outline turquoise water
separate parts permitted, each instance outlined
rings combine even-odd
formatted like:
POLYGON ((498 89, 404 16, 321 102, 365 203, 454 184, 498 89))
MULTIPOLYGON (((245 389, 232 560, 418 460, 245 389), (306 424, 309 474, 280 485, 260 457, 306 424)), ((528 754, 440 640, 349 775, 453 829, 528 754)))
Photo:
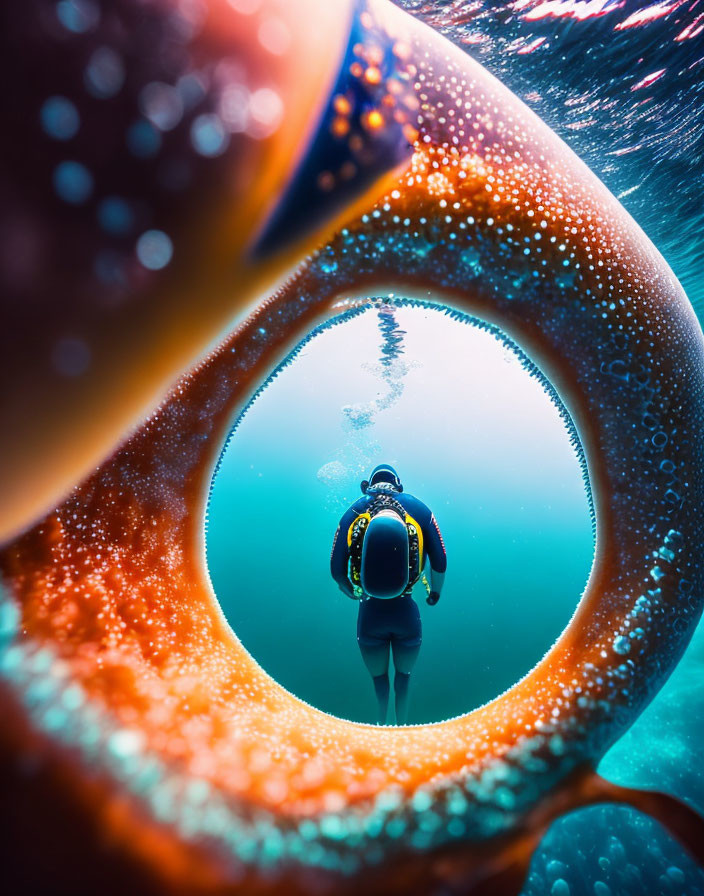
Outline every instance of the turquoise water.
POLYGON ((590 515, 581 468, 560 413, 538 380, 528 375, 517 355, 490 332, 428 308, 381 308, 368 311, 316 335, 255 400, 226 447, 213 486, 208 517, 207 544, 209 572, 223 611, 243 644, 270 674, 301 699, 338 716, 363 721, 375 719, 373 689, 356 644, 357 604, 340 593, 329 574, 330 547, 340 516, 360 494, 359 483, 379 461, 394 463, 409 491, 428 503, 439 521, 448 553, 448 572, 441 602, 428 608, 422 584, 415 589, 423 624, 423 645, 411 682, 410 722, 438 721, 467 711, 498 695, 531 669, 567 625, 586 583, 594 553, 590 515))

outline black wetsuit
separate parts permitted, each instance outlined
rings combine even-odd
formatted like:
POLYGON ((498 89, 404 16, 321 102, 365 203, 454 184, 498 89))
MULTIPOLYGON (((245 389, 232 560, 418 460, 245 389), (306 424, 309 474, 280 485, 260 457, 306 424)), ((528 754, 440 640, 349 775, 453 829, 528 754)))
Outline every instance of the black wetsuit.
MULTIPOLYGON (((408 647, 420 646, 422 634, 419 610, 408 589, 402 596, 389 599, 366 597, 360 601, 357 630, 357 636, 360 647, 370 647, 395 642, 408 647)), ((439 573, 445 573, 447 563, 444 543, 435 517, 427 506, 414 496, 406 493, 387 492, 403 506, 407 513, 416 520, 422 531, 423 539, 423 555, 421 567, 429 560, 432 568, 439 573)), ((373 486, 347 510, 340 521, 333 544, 331 555, 331 574, 338 584, 351 597, 355 596, 348 576, 349 554, 347 535, 350 526, 356 517, 367 510, 379 493, 373 486)))

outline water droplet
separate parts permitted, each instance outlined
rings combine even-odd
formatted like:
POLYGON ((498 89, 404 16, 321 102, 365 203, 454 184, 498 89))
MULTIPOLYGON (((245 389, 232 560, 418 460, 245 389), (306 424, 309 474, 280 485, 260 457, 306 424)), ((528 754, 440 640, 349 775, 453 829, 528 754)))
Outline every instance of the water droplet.
POLYGON ((667 870, 667 874, 671 879, 677 883, 684 883, 685 879, 684 873, 679 867, 675 866, 670 866, 667 870))
POLYGON ((650 575, 656 582, 661 580, 665 576, 665 572, 658 566, 654 566, 650 571, 650 575))
POLYGON ((625 655, 629 653, 631 646, 627 637, 621 636, 617 636, 613 642, 613 648, 616 653, 620 655, 625 655))

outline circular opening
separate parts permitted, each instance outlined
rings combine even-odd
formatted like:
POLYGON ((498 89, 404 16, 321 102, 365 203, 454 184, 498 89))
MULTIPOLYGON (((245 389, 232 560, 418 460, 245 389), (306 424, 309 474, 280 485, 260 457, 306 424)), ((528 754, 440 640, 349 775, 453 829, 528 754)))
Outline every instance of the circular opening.
MULTIPOLYGON (((530 670, 566 627, 585 585, 593 559, 592 513, 583 457, 572 423, 546 380, 523 354, 495 329, 446 308, 381 304, 346 314, 318 330, 284 362, 238 418, 224 447, 211 484, 206 539, 208 563, 213 587, 226 618, 245 647, 271 676, 299 698, 331 714, 358 721, 375 721, 375 690, 356 643, 358 604, 341 593, 330 574, 330 549, 340 517, 361 494, 360 483, 377 463, 392 463, 398 471, 405 489, 433 510, 447 549, 447 575, 439 604, 429 607, 421 581, 412 590, 421 615, 422 643, 410 680, 409 724, 438 721, 467 712, 498 695, 530 670)), ((391 716, 393 721, 393 667, 391 663, 391 716)))

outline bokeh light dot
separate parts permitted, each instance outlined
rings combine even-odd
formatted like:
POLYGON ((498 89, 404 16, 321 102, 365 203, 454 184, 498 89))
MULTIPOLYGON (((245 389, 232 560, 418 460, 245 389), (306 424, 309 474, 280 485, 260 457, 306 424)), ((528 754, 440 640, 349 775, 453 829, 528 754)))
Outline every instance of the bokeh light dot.
POLYGON ((84 33, 93 29, 97 24, 100 18, 100 11, 96 4, 90 0, 60 0, 56 7, 57 18, 66 29, 75 33, 84 33))
POLYGON ((125 70, 123 61, 115 51, 108 47, 100 47, 92 54, 84 75, 84 82, 89 93, 96 98, 107 99, 117 94, 123 85, 125 77, 125 70))
POLYGON ((128 148, 133 155, 142 158, 150 158, 156 155, 161 147, 162 140, 161 135, 157 129, 148 121, 144 119, 139 119, 128 128, 126 139, 128 148))
POLYGON ((120 197, 114 196, 103 199, 98 208, 98 218, 100 225, 104 231, 116 235, 122 235, 128 233, 133 224, 133 213, 128 203, 120 197))
POLYGON ((274 55, 282 55, 287 51, 290 45, 291 39, 290 31, 283 20, 275 16, 269 16, 263 20, 259 27, 258 34, 259 40, 263 47, 274 55))
POLYGON ((72 204, 81 204, 89 198, 93 190, 93 177, 89 170, 81 163, 74 161, 63 161, 55 168, 53 178, 54 187, 57 194, 62 200, 72 204))
POLYGON ((86 372, 90 365, 91 359, 91 351, 86 342, 80 338, 71 336, 59 339, 54 346, 51 355, 52 364, 57 372, 63 376, 70 378, 79 376, 86 372))
POLYGON ((268 136, 278 127, 283 113, 283 103, 278 93, 271 88, 263 87, 253 92, 250 101, 250 111, 254 126, 255 136, 268 136))
POLYGON ((247 128, 249 121, 249 112, 250 92, 244 84, 232 83, 223 89, 219 104, 220 118, 226 128, 231 132, 244 132, 247 128))
POLYGON ((229 142, 229 137, 219 117, 214 114, 203 114, 196 117, 191 126, 190 134, 192 143, 197 152, 204 156, 212 157, 222 154, 225 150, 229 142))
POLYGON ((137 242, 136 250, 138 258, 143 266, 151 270, 159 270, 167 266, 171 260, 173 253, 173 244, 167 234, 160 230, 152 229, 143 233, 137 242))
POLYGON ((151 82, 144 87, 140 94, 140 107, 144 115, 158 128, 163 131, 169 131, 176 127, 181 120, 183 113, 183 101, 177 88, 162 82, 151 82))
POLYGON ((236 11, 244 15, 252 15, 258 11, 261 5, 261 0, 228 0, 230 6, 236 11))
POLYGON ((59 140, 69 140, 78 132, 80 125, 80 117, 75 105, 68 98, 61 96, 52 96, 46 100, 41 109, 40 114, 41 123, 44 130, 50 137, 59 140))

